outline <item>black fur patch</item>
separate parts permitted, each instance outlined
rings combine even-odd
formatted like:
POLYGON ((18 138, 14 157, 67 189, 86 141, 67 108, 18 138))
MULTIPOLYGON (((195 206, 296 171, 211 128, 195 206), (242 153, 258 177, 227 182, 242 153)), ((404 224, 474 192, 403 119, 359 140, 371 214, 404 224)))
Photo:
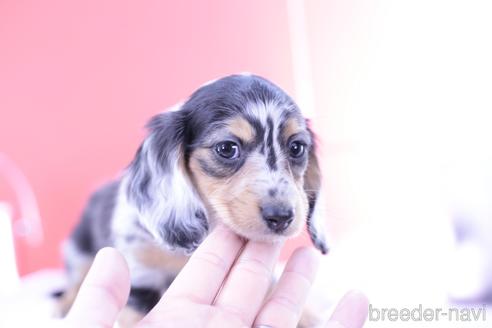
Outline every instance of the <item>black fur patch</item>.
POLYGON ((72 233, 70 237, 77 249, 83 253, 94 255, 101 247, 110 246, 110 229, 112 214, 116 201, 116 197, 119 186, 119 180, 105 185, 91 196, 79 222, 72 233))
POLYGON ((208 222, 205 213, 201 211, 197 211, 195 214, 196 223, 187 225, 174 214, 164 223, 160 231, 162 237, 170 246, 182 248, 189 252, 194 251, 202 241, 208 230, 208 222))
POLYGON ((263 154, 265 153, 265 146, 264 142, 265 128, 257 118, 247 117, 248 122, 249 122, 255 131, 255 144, 258 145, 262 144, 261 145, 260 153, 263 154))
POLYGON ((148 288, 141 288, 131 287, 130 294, 128 300, 127 305, 138 311, 142 313, 148 313, 159 301, 161 297, 160 291, 156 289, 148 288))
POLYGON ((142 150, 142 146, 140 146, 136 153, 135 157, 129 168, 129 173, 131 177, 127 191, 127 196, 129 199, 133 199, 139 208, 144 204, 150 202, 149 190, 149 185, 151 181, 150 168, 147 167, 148 165, 143 157, 142 150))
POLYGON ((275 153, 273 142, 273 132, 274 128, 272 119, 269 116, 267 119, 268 130, 267 143, 268 152, 267 159, 267 163, 270 168, 271 169, 275 171, 276 169, 277 171, 277 157, 275 153))
POLYGON ((308 193, 308 203, 309 207, 306 226, 307 224, 308 233, 313 244, 322 254, 327 254, 329 250, 325 240, 320 236, 318 236, 318 232, 316 230, 313 226, 312 221, 312 217, 316 203, 317 199, 317 195, 314 193, 308 193))

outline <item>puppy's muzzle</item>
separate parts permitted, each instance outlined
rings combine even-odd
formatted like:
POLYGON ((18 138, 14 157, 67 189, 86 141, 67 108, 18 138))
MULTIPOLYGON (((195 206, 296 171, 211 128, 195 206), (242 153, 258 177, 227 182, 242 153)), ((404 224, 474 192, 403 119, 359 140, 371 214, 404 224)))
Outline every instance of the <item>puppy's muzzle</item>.
POLYGON ((265 222, 269 229, 276 233, 280 233, 287 229, 289 225, 290 225, 294 218, 294 213, 292 208, 286 206, 280 205, 266 205, 261 208, 261 213, 265 222))

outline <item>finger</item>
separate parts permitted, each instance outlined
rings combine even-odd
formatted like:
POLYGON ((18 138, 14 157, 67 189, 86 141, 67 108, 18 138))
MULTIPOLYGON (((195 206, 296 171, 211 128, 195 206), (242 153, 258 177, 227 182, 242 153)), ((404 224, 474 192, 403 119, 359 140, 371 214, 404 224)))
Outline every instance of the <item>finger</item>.
POLYGON ((90 269, 80 288, 79 292, 71 309, 67 316, 66 320, 75 326, 96 327, 113 327, 118 314, 122 307, 126 304, 130 289, 130 280, 128 267, 122 255, 114 249, 109 247, 102 249, 98 252, 90 269))
POLYGON ((361 328, 363 326, 368 314, 368 300, 366 296, 360 292, 356 291, 350 291, 340 301, 336 307, 326 327, 361 328))
POLYGON ((227 311, 240 317, 246 326, 250 327, 259 309, 262 304, 272 282, 272 272, 279 255, 282 243, 263 243, 250 241, 246 245, 243 251, 237 260, 216 300, 215 305, 227 311))
POLYGON ((309 291, 314 280, 317 270, 319 262, 319 258, 318 254, 314 249, 305 247, 297 249, 290 258, 278 283, 274 291, 269 297, 265 304, 256 318, 255 325, 258 326, 264 325, 274 327, 295 327, 298 322, 309 291))
POLYGON ((156 308, 170 299, 178 297, 183 297, 195 302, 205 304, 211 304, 222 284, 237 256, 244 244, 244 241, 231 231, 223 226, 219 226, 210 234, 194 253, 168 289, 156 308))

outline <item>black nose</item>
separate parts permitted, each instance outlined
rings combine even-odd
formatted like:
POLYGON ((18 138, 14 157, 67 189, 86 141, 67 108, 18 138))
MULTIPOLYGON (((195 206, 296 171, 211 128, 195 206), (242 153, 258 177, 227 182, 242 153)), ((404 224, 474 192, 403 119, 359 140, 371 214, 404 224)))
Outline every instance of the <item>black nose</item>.
POLYGON ((293 220, 293 209, 281 206, 263 206, 261 210, 262 215, 268 227, 273 231, 277 233, 284 231, 290 224, 293 220))

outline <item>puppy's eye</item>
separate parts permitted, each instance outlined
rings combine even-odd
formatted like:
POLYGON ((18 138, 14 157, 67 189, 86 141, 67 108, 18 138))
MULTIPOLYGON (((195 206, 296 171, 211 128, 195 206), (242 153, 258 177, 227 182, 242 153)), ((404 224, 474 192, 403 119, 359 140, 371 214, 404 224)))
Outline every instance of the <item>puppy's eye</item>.
POLYGON ((304 155, 305 151, 305 145, 302 143, 298 141, 292 141, 289 146, 290 156, 294 158, 298 158, 304 155))
POLYGON ((217 144, 215 148, 217 154, 224 158, 229 159, 234 159, 239 157, 239 147, 235 142, 229 141, 225 141, 217 144))

